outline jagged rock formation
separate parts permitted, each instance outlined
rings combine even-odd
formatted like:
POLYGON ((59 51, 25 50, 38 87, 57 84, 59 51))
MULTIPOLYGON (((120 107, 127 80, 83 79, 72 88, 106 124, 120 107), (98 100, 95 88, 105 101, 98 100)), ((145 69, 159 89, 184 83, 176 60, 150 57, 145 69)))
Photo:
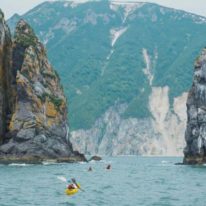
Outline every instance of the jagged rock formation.
POLYGON ((0 118, 0 144, 3 140, 3 136, 6 131, 6 127, 7 123, 6 120, 7 116, 10 112, 12 101, 9 100, 10 92, 11 91, 9 79, 11 76, 10 71, 11 73, 11 63, 10 65, 11 60, 12 44, 10 36, 10 32, 4 20, 4 15, 0 9, 0 118))
POLYGON ((187 115, 188 117, 187 122, 187 126, 185 134, 185 138, 187 145, 184 151, 184 164, 200 164, 206 162, 206 48, 204 48, 201 54, 197 59, 195 63, 195 67, 194 74, 193 84, 188 95, 187 104, 187 115))
POLYGON ((67 108, 66 99, 63 92, 58 75, 53 69, 47 59, 46 52, 43 46, 35 35, 32 29, 24 20, 20 20, 16 28, 14 37, 13 48, 12 47, 11 39, 8 27, 7 27, 3 18, 3 14, 1 12, 0 27, 0 36, 1 40, 0 49, 0 104, 0 133, 2 144, 0 147, 0 162, 16 161, 33 162, 39 162, 43 160, 53 159, 59 161, 65 161, 69 162, 85 160, 83 155, 73 151, 72 145, 68 139, 67 116, 67 108))
POLYGON ((71 134, 71 139, 73 147, 89 154, 113 155, 120 154, 163 155, 182 155, 185 142, 183 137, 186 124, 186 106, 187 92, 191 85, 192 77, 192 65, 202 46, 206 44, 205 34, 206 30, 206 18, 201 16, 149 3, 134 2, 124 1, 53 1, 45 2, 20 17, 16 15, 8 21, 11 27, 18 18, 24 18, 32 25, 41 41, 46 45, 51 62, 59 72, 66 94, 70 101, 70 111, 69 115, 71 134))

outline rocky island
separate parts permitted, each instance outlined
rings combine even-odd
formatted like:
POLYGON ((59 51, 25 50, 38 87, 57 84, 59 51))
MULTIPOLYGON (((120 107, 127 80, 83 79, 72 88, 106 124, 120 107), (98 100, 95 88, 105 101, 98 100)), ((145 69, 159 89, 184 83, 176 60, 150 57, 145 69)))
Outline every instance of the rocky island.
POLYGON ((206 163, 206 48, 204 48, 200 56, 196 59, 195 64, 193 83, 188 95, 187 104, 187 125, 185 135, 185 139, 187 144, 184 150, 184 164, 201 164, 206 163))
POLYGON ((66 98, 62 89, 58 75, 52 67, 48 60, 44 46, 38 39, 29 25, 24 20, 20 20, 16 27, 13 41, 12 41, 9 29, 4 19, 4 14, 0 10, 0 163, 17 162, 38 163, 49 160, 53 160, 57 162, 66 162, 85 161, 85 156, 76 151, 73 151, 72 145, 68 139, 67 110, 66 98))

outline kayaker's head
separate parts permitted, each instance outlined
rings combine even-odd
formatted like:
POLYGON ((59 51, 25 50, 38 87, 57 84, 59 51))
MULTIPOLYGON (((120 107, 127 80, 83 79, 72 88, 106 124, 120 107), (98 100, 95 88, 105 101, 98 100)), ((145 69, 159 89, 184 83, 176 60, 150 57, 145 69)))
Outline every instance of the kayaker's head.
POLYGON ((106 168, 106 169, 110 170, 108 169, 111 169, 111 164, 108 164, 106 168))
POLYGON ((71 178, 72 183, 75 185, 76 185, 77 188, 81 189, 79 184, 76 182, 75 178, 71 178))
POLYGON ((71 178, 71 181, 76 184, 76 182, 75 178, 71 178))

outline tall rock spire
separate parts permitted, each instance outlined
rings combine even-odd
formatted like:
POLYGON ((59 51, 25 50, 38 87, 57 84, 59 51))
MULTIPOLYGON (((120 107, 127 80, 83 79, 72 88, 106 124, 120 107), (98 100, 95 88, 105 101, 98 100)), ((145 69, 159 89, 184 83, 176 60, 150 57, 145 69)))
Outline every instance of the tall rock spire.
POLYGON ((188 95, 187 104, 187 115, 188 117, 187 122, 187 126, 185 134, 185 139, 187 144, 184 153, 184 163, 189 164, 201 164, 206 162, 206 48, 204 48, 200 56, 196 59, 194 72, 194 76, 193 83, 188 95))
POLYGON ((11 69, 11 57, 12 45, 10 33, 9 29, 6 24, 4 19, 4 15, 2 11, 0 9, 0 144, 3 140, 3 137, 5 134, 7 130, 7 116, 9 115, 11 107, 11 102, 8 98, 10 95, 10 91, 11 73, 10 75, 11 69))
MULTIPOLYGON (((0 147, 0 161, 7 161, 41 162, 43 160, 54 159, 58 161, 63 161, 70 162, 74 161, 85 160, 84 156, 74 151, 71 144, 68 139, 67 116, 67 105, 65 96, 62 88, 60 84, 60 80, 57 74, 48 61, 45 48, 36 36, 32 29, 24 20, 20 20, 16 27, 13 44, 12 55, 2 49, 1 50, 3 57, 2 63, 13 61, 5 70, 5 65, 1 66, 0 71, 9 71, 10 75, 9 82, 6 82, 7 78, 2 77, 0 81, 0 85, 2 84, 2 90, 0 86, 0 95, 1 94, 5 95, 1 98, 5 99, 2 105, 12 102, 13 104, 8 108, 9 112, 0 114, 4 121, 0 126, 3 139, 3 143, 0 147), (11 92, 4 94, 3 90, 7 91, 8 86, 11 92)), ((1 111, 2 113, 6 106, 0 106, 1 111)), ((11 40, 6 41, 10 42, 7 47, 11 49, 11 40)), ((1 32, 5 32, 5 28, 3 31, 0 27, 1 32)), ((2 48, 5 48, 4 43, 2 48)))

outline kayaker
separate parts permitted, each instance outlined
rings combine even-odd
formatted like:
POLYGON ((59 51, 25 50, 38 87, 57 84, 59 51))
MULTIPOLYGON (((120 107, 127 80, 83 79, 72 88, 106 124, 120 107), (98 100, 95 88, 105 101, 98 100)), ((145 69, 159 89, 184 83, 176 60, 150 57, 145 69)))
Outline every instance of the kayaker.
POLYGON ((88 170, 88 171, 92 171, 92 167, 90 166, 88 170))
POLYGON ((111 168, 111 164, 108 164, 106 168, 108 170, 112 169, 111 168))
POLYGON ((72 183, 68 185, 67 188, 67 189, 71 190, 72 189, 77 189, 76 185, 72 183))
POLYGON ((75 178, 71 178, 71 180, 67 182, 71 183, 66 187, 71 190, 72 189, 78 189, 84 192, 84 188, 83 190, 77 182, 76 182, 75 178))
POLYGON ((80 188, 75 179, 76 178, 71 178, 72 183, 75 185, 75 188, 81 189, 80 188))
POLYGON ((75 189, 79 188, 78 184, 77 184, 75 179, 73 178, 72 177, 71 181, 67 181, 69 182, 69 185, 66 187, 69 189, 75 189))

